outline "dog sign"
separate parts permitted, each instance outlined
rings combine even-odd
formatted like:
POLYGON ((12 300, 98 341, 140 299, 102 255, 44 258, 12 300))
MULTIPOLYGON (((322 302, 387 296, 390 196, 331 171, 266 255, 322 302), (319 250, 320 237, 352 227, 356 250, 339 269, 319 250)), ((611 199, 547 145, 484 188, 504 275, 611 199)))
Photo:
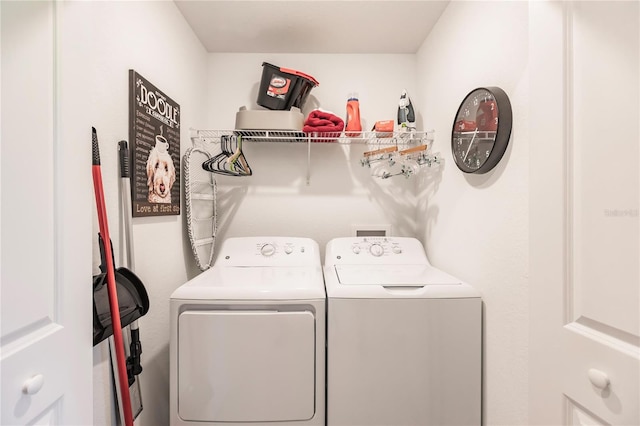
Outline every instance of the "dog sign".
POLYGON ((130 100, 129 114, 130 118, 131 172, 132 217, 167 215, 180 215, 180 106, 134 70, 129 70, 130 100))

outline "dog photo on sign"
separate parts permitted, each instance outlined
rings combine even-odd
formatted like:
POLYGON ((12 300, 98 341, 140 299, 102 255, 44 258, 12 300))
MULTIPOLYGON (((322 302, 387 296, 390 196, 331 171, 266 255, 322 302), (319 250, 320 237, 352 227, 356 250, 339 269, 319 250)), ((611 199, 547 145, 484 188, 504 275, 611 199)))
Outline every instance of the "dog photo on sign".
POLYGON ((161 134, 155 136, 156 142, 155 146, 150 150, 146 167, 147 172, 148 200, 151 203, 171 203, 171 189, 175 183, 176 173, 172 158, 168 152, 169 144, 166 139, 162 135, 162 126, 161 128, 161 134))
POLYGON ((129 137, 131 144, 129 153, 132 165, 130 175, 132 204, 131 209, 133 217, 180 215, 181 188, 180 181, 180 106, 150 82, 133 70, 129 70, 129 137))

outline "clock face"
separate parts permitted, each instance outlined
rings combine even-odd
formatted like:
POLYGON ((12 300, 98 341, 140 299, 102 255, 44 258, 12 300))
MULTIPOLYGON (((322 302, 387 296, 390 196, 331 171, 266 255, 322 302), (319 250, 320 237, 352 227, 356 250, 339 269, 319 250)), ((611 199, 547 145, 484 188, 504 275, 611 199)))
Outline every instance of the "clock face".
POLYGON ((496 87, 475 89, 464 98, 457 112, 452 129, 452 154, 459 169, 467 173, 485 173, 493 168, 502 157, 506 149, 510 135, 512 118, 510 102, 505 92, 496 87))

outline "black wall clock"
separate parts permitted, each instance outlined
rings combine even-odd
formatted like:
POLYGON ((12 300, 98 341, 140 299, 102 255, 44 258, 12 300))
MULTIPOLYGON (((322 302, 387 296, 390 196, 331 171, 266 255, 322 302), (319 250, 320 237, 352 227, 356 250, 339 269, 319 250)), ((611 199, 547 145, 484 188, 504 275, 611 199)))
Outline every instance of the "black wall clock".
POLYGON ((509 99, 505 92, 497 87, 475 88, 463 100, 456 114, 452 129, 451 144, 453 157, 459 169, 466 173, 484 174, 494 168, 499 162, 507 148, 512 128, 512 111, 509 99))

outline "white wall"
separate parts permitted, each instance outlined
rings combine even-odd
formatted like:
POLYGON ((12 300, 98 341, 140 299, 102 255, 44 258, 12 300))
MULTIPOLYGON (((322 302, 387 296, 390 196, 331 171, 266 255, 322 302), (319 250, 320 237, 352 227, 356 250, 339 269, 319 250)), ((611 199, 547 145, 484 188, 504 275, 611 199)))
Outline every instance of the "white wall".
POLYGON ((526 2, 451 2, 417 54, 419 93, 425 106, 425 125, 436 129, 435 149, 443 154, 446 163, 440 180, 426 179, 419 183, 418 235, 425 241, 428 254, 433 263, 468 282, 480 290, 484 301, 484 424, 493 425, 527 424, 528 348, 528 172, 529 147, 528 132, 528 7, 526 2), (512 136, 505 156, 494 170, 484 175, 465 175, 457 168, 451 155, 450 142, 451 127, 460 101, 475 87, 498 86, 506 91, 512 104, 513 116, 512 136))
MULTIPOLYGON (((64 137, 76 139, 78 147, 78 159, 86 163, 86 179, 90 181, 90 151, 91 125, 97 128, 100 145, 103 178, 110 231, 116 254, 116 263, 121 265, 122 237, 120 229, 119 178, 117 160, 117 142, 122 139, 128 140, 128 69, 135 69, 181 106, 181 153, 189 146, 189 128, 201 123, 204 118, 207 59, 205 51, 172 2, 64 2, 60 8, 59 29, 61 40, 60 62, 63 124, 64 137)), ((137 423, 141 425, 162 425, 168 422, 169 362, 168 358, 169 324, 168 300, 172 291, 187 279, 187 266, 191 262, 182 215, 134 219, 134 235, 136 261, 135 270, 144 283, 150 297, 150 312, 139 321, 143 350, 142 359, 144 371, 141 376, 144 409, 137 423)), ((103 342, 94 349, 94 425, 114 424, 114 416, 107 344, 103 342)), ((72 207, 79 208, 96 217, 95 204, 72 207)), ((94 274, 99 263, 97 241, 94 236, 94 274)), ((97 234, 97 220, 94 218, 94 229, 97 234)))
MULTIPOLYGON (((219 231, 217 246, 226 237, 252 235, 306 236, 317 240, 324 254, 324 246, 331 238, 352 235, 352 225, 371 225, 390 224, 394 235, 413 236, 415 232, 415 213, 414 180, 397 177, 385 180, 371 176, 371 170, 360 166, 360 159, 367 145, 341 146, 334 144, 314 144, 311 148, 310 185, 306 184, 306 144, 272 143, 246 145, 245 154, 254 173, 251 177, 229 177, 216 175, 219 191, 219 231)), ((206 128, 231 129, 235 124, 235 115, 241 105, 251 109, 264 109, 256 104, 263 62, 299 70, 315 77, 321 84, 313 89, 303 111, 306 117, 313 108, 321 107, 345 118, 348 93, 358 91, 364 131, 370 129, 376 120, 396 119, 398 101, 403 88, 408 90, 417 113, 420 126, 423 102, 417 94, 415 55, 277 54, 210 54, 209 61, 208 117, 202 124, 206 128)))

